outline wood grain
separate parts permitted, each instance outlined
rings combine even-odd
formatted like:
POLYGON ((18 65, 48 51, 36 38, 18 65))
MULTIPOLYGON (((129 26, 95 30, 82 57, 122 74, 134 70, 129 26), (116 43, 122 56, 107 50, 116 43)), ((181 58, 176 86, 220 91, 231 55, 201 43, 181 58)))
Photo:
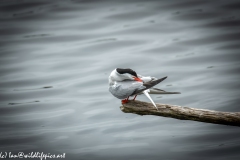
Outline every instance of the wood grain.
POLYGON ((132 100, 127 103, 123 104, 120 108, 123 112, 128 113, 132 113, 140 115, 153 115, 158 116, 169 117, 182 120, 190 120, 203 122, 227 125, 238 126, 240 127, 240 112, 224 112, 211 110, 203 109, 199 109, 187 107, 183 107, 175 105, 165 104, 156 104, 158 109, 157 111, 153 104, 136 100, 134 101, 133 102, 132 100))

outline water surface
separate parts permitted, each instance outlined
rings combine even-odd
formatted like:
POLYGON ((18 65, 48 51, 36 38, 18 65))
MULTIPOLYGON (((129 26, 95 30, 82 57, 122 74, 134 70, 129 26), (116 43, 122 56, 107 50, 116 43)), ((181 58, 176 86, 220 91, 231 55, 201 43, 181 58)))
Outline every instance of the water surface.
MULTIPOLYGON (((20 151, 27 153, 35 151, 49 153, 66 153, 66 159, 136 159, 140 160, 149 159, 211 159, 220 160, 240 158, 240 129, 236 127, 173 119, 169 118, 152 116, 143 116, 123 113, 118 107, 122 104, 108 92, 108 76, 113 69, 118 67, 135 69, 139 74, 159 77, 168 76, 168 78, 157 87, 169 91, 181 91, 181 95, 152 95, 155 102, 222 111, 239 112, 240 108, 239 90, 240 50, 240 2, 235 0, 225 1, 192 1, 188 0, 178 1, 143 1, 139 0, 123 1, 84 1, 72 0, 52 1, 40 0, 30 1, 2 0, 0 4, 0 55, 0 128, 0 151, 10 151, 16 153, 20 151)), ((138 100, 149 101, 145 96, 138 96, 138 100)))

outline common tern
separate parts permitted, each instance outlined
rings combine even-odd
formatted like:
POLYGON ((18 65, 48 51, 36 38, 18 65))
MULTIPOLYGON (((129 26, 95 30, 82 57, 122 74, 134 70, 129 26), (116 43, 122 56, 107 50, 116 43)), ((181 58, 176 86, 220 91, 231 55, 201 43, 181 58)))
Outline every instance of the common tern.
POLYGON ((127 68, 128 69, 116 68, 111 73, 109 77, 109 90, 113 96, 117 98, 122 99, 122 104, 127 103, 129 99, 130 96, 134 96, 133 100, 135 100, 137 96, 138 95, 144 93, 150 100, 156 109, 158 110, 155 103, 154 102, 151 98, 149 94, 179 94, 179 92, 167 92, 163 90, 156 88, 151 88, 166 79, 167 77, 160 78, 160 79, 153 77, 148 76, 144 76, 137 74, 134 70, 127 68))

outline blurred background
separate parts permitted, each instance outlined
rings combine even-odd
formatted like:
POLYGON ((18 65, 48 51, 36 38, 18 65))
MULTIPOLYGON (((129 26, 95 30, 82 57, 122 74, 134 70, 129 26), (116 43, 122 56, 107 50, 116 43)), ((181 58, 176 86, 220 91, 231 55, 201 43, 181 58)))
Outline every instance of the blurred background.
MULTIPOLYGON (((169 76, 164 82, 160 83, 157 87, 169 91, 179 91, 181 95, 152 95, 153 100, 157 103, 164 103, 197 108, 221 111, 240 112, 240 81, 240 2, 236 0, 184 0, 180 1, 156 0, 145 1, 141 0, 87 0, 63 0, 59 1, 37 0, 0 0, 0 127, 0 152, 27 153, 35 151, 54 154, 66 153, 66 159, 73 160, 77 159, 146 160, 160 159, 169 160, 203 159, 224 160, 228 159, 235 160, 240 159, 240 128, 236 127, 182 120, 153 116, 142 116, 124 113, 120 109, 121 101, 112 96, 108 91, 108 77, 111 71, 116 68, 131 68, 141 75, 158 77, 169 76)), ((138 100, 149 101, 144 95, 136 97, 138 100)))

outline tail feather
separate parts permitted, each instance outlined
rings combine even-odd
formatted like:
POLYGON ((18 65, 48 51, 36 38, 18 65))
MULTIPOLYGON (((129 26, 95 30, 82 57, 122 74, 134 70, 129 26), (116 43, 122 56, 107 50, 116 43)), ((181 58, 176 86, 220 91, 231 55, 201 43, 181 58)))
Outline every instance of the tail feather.
POLYGON ((182 94, 179 92, 170 92, 159 89, 155 88, 150 88, 152 89, 148 89, 150 90, 149 94, 182 94))
POLYGON ((146 97, 150 98, 149 99, 157 110, 158 110, 157 106, 156 105, 148 93, 148 90, 144 90, 143 92, 146 96, 146 97))

